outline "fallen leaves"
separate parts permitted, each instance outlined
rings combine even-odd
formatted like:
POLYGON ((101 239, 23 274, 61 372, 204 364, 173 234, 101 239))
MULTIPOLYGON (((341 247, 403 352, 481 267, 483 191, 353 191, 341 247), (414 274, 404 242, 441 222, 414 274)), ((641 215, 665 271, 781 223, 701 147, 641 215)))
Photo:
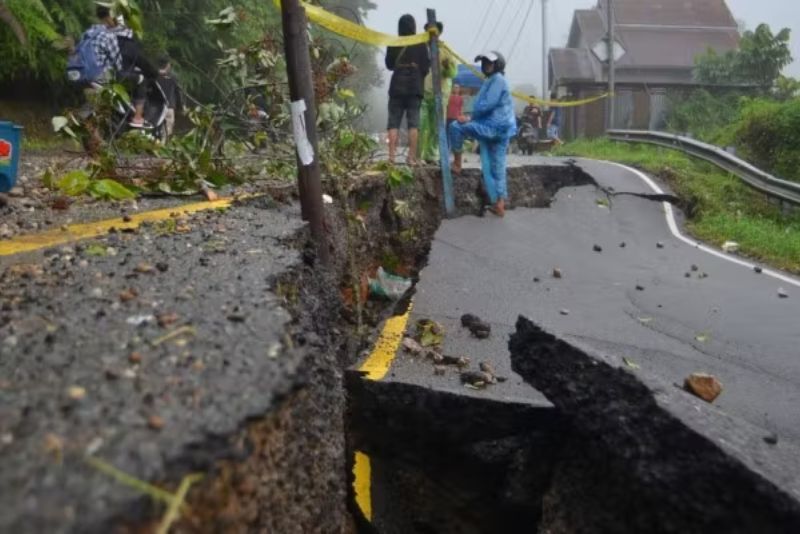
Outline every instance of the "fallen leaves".
POLYGON ((417 340, 421 345, 423 347, 437 347, 441 346, 444 340, 444 329, 442 325, 429 319, 422 319, 417 322, 417 340))

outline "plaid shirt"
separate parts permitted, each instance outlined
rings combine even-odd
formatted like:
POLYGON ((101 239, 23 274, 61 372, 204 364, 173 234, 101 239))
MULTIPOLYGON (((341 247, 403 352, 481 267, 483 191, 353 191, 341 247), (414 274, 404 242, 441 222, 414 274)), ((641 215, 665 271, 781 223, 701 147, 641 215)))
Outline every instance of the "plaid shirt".
POLYGON ((117 72, 122 69, 122 59, 117 38, 105 25, 95 25, 90 28, 89 32, 95 34, 92 39, 92 43, 95 55, 100 65, 107 71, 117 72))

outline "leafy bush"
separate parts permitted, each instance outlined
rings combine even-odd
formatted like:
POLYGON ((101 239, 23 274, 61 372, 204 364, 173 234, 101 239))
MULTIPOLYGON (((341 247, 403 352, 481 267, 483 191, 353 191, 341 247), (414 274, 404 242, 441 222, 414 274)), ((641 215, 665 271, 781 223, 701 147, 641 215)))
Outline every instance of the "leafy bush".
POLYGON ((729 130, 730 137, 734 142, 741 155, 757 166, 790 180, 800 181, 800 97, 783 102, 779 102, 763 99, 756 99, 748 101, 740 113, 740 117, 729 130))
POLYGON ((721 130, 737 120, 744 93, 737 91, 717 92, 713 93, 705 89, 697 89, 687 96, 683 94, 670 95, 672 103, 670 115, 667 120, 667 126, 670 131, 683 134, 688 133, 697 138, 707 142, 718 142, 721 130))

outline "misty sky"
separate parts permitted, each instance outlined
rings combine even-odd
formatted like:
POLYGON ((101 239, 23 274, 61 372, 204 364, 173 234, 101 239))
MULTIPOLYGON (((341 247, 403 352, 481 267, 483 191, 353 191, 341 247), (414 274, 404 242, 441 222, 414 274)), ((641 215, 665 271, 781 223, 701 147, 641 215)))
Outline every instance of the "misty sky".
MULTIPOLYGON (((426 8, 433 7, 445 25, 443 38, 469 60, 486 47, 509 54, 517 36, 521 34, 516 50, 509 60, 508 76, 513 84, 531 83, 539 87, 541 83, 541 0, 373 0, 378 6, 365 23, 374 29, 393 34, 397 32, 397 19, 404 13, 413 13, 421 27, 426 15, 426 8), (523 31, 520 32, 530 1, 534 2, 523 31), (494 5, 485 25, 482 19, 490 4, 494 5)), ((784 27, 792 28, 792 51, 796 61, 785 71, 789 75, 800 77, 800 10, 797 6, 797 0, 726 0, 736 20, 743 20, 748 29, 754 29, 759 23, 766 22, 776 31, 784 27)), ((597 0, 548 0, 549 46, 565 46, 574 10, 593 7, 597 0)))

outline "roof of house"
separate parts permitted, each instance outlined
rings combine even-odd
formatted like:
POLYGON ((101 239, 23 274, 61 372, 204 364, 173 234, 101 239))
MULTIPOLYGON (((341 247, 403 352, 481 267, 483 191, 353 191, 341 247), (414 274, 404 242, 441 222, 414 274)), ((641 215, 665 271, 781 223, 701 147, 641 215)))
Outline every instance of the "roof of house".
MULTIPOLYGON (((735 20, 724 0, 614 0, 616 29, 615 33, 625 52, 616 65, 622 79, 650 82, 649 76, 655 76, 655 70, 661 69, 658 80, 674 79, 675 83, 692 83, 691 73, 697 56, 712 48, 721 53, 736 48, 740 37, 735 20)), ((576 81, 603 82, 603 65, 590 49, 603 41, 607 33, 606 0, 599 0, 596 9, 576 10, 567 48, 551 50, 550 57, 553 82, 576 81)))

